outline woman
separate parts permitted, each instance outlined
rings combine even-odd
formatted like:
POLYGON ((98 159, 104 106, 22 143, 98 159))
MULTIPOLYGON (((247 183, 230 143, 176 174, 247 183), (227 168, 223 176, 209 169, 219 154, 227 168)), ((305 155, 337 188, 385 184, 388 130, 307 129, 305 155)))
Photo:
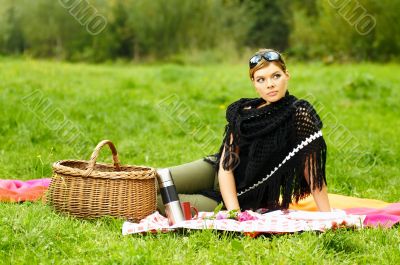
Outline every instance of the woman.
MULTIPOLYGON (((227 122, 223 141, 218 153, 193 162, 178 166, 169 168, 181 200, 190 202, 201 211, 212 211, 221 200, 227 210, 241 210, 266 208, 267 210, 286 209, 292 201, 297 201, 312 194, 319 211, 331 211, 327 193, 325 172, 326 154, 326 145, 321 133, 322 123, 318 115, 310 103, 304 100, 300 100, 288 93, 288 83, 290 76, 285 63, 280 53, 271 49, 261 49, 249 59, 249 76, 260 98, 242 98, 228 106, 226 114, 227 122)), ((163 211, 161 199, 159 198, 159 209, 163 211)))

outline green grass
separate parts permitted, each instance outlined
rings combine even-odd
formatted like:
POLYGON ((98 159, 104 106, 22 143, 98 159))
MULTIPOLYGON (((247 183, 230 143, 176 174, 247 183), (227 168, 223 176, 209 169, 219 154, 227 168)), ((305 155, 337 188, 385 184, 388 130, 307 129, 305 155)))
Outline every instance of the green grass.
MULTIPOLYGON (((0 64, 0 179, 31 179, 51 176, 51 162, 63 159, 88 159, 94 146, 102 139, 110 139, 115 143, 122 163, 163 167, 189 162, 216 151, 220 143, 225 123, 225 109, 229 103, 241 97, 256 97, 248 79, 246 65, 217 65, 195 66, 162 65, 93 65, 24 60, 1 58, 0 64), (164 104, 169 96, 175 98, 180 105, 173 106, 164 104), (48 102, 41 106, 36 104, 37 95, 48 102)), ((68 264, 96 263, 103 264, 168 264, 183 263, 206 264, 251 264, 255 263, 296 264, 320 263, 331 264, 395 264, 400 262, 400 227, 389 229, 341 230, 318 233, 311 232, 251 239, 235 234, 204 231, 150 235, 121 236, 122 221, 106 218, 93 221, 85 221, 57 215, 42 203, 2 204, 0 206, 0 263, 9 264, 63 263, 68 264)), ((289 64, 292 76, 289 91, 298 97, 304 97, 314 103, 324 123, 323 132, 328 145, 327 178, 330 192, 393 202, 400 201, 400 180, 399 173, 400 143, 397 136, 400 132, 399 103, 400 64, 384 65, 369 64, 345 65, 289 64)), ((102 151, 99 161, 111 162, 110 151, 102 151)))

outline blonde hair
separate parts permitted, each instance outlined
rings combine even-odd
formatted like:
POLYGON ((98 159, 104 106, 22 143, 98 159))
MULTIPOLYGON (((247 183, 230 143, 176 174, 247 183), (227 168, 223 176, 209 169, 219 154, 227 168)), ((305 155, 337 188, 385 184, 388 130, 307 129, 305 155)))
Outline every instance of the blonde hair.
POLYGON ((286 65, 283 57, 281 53, 273 49, 269 49, 263 48, 264 49, 259 49, 252 57, 256 55, 260 55, 266 52, 270 52, 270 51, 278 53, 280 56, 281 60, 273 61, 268 61, 263 58, 260 61, 257 65, 252 68, 249 69, 249 73, 250 79, 253 79, 254 75, 254 73, 258 70, 267 66, 271 63, 274 62, 276 62, 281 69, 285 72, 287 71, 286 65))

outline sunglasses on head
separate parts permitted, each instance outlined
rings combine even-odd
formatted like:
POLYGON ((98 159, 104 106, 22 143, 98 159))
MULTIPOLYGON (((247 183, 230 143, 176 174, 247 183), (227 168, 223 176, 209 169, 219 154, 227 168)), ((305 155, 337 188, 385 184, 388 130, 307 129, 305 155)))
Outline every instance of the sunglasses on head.
POLYGON ((283 61, 279 53, 274 51, 268 51, 263 53, 257 54, 250 58, 249 63, 249 67, 252 68, 256 66, 262 59, 265 59, 267 61, 279 61, 283 63, 283 61))

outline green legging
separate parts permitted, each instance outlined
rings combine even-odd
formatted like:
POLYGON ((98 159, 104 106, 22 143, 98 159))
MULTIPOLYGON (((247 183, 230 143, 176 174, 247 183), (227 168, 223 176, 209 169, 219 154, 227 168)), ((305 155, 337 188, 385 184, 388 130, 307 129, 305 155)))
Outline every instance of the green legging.
MULTIPOLYGON (((200 159, 195 161, 172 167, 168 167, 177 190, 181 202, 189 202, 200 211, 213 211, 218 204, 215 200, 209 198, 198 193, 202 190, 211 190, 209 189, 219 190, 217 174, 211 164, 200 159)), ((160 213, 164 214, 164 206, 160 195, 157 196, 157 207, 160 213)))

